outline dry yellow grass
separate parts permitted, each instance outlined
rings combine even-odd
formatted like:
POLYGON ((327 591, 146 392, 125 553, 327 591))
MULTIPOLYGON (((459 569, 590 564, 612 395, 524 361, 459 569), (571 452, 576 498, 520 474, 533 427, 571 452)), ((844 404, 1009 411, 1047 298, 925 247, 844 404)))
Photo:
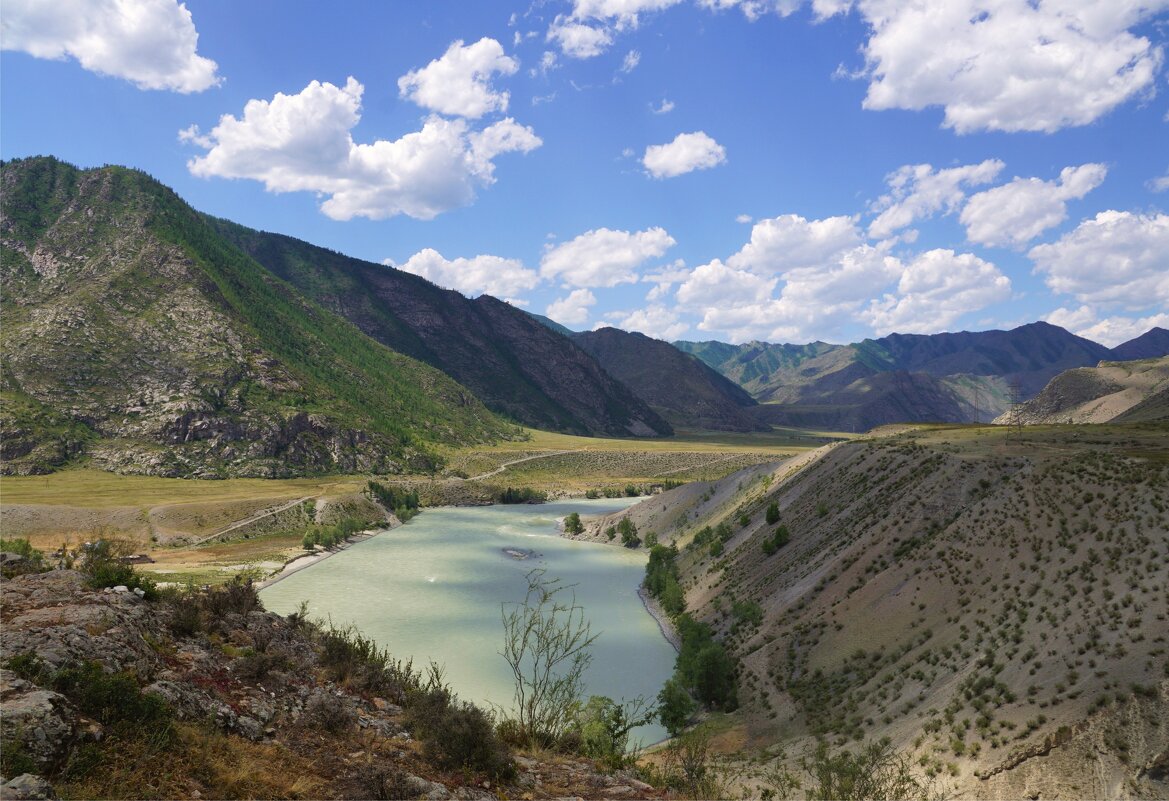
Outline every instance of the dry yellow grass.
POLYGON ((122 475, 87 469, 61 471, 43 476, 5 477, 0 481, 0 504, 55 504, 90 508, 143 507, 199 501, 229 501, 262 498, 275 499, 324 494, 342 494, 359 490, 364 483, 362 477, 342 476, 305 479, 236 479, 209 481, 122 475))
POLYGON ((449 453, 560 450, 651 452, 669 451, 740 453, 771 452, 778 453, 817 447, 833 439, 854 437, 854 434, 790 429, 776 429, 771 432, 736 433, 732 432, 681 432, 673 437, 648 439, 621 439, 577 436, 529 429, 524 430, 531 436, 529 440, 502 442, 488 448, 478 447, 449 453))

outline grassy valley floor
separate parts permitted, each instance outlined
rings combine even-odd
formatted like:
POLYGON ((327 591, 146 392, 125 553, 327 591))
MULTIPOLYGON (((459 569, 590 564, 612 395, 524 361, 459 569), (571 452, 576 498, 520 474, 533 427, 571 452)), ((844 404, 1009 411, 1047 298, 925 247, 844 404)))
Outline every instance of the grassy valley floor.
MULTIPOLYGON (((49 552, 106 537, 124 540, 130 551, 147 554, 155 561, 139 566, 163 581, 215 585, 244 570, 265 577, 305 552, 301 544, 306 530, 354 514, 373 527, 385 525, 385 514, 362 495, 368 476, 335 476, 283 480, 235 479, 208 481, 121 475, 89 469, 69 469, 41 476, 3 478, 0 482, 0 522, 5 538, 27 538, 34 547, 49 552)), ((581 437, 528 430, 529 439, 490 446, 447 450, 445 471, 436 475, 373 476, 380 482, 418 491, 424 506, 489 503, 506 486, 529 488, 553 496, 580 496, 589 491, 623 493, 628 486, 644 489, 658 483, 716 479, 750 465, 776 461, 809 450, 844 434, 779 429, 769 433, 688 432, 668 439, 640 440, 581 437)))

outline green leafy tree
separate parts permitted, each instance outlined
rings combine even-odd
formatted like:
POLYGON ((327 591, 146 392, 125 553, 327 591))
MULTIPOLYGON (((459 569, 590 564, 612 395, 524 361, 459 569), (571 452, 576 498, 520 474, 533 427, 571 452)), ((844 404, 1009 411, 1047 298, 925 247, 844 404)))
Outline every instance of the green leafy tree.
POLYGON ((778 504, 773 502, 767 508, 765 515, 765 520, 768 525, 775 525, 779 520, 780 516, 778 504))
POLYGON ((571 512, 565 519, 564 524, 564 528, 565 532, 572 535, 576 535, 582 533, 584 529, 579 513, 575 512, 571 512))
POLYGON ((696 704, 681 682, 676 677, 672 677, 666 681, 658 695, 659 707, 659 718, 671 735, 675 736, 684 729, 687 723, 697 708, 696 704))

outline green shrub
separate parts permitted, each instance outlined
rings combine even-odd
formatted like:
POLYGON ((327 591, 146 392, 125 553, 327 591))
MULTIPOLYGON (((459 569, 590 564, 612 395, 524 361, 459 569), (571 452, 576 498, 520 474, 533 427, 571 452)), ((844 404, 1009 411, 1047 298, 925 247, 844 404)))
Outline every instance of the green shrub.
POLYGON ((779 525, 771 536, 764 541, 762 547, 765 555, 770 556, 786 545, 790 542, 790 533, 788 529, 785 525, 779 525))
POLYGON ((14 777, 25 773, 36 774, 41 772, 41 768, 35 760, 27 751, 23 743, 17 738, 9 737, 0 742, 0 775, 7 777, 14 777))
POLYGON ((495 502, 502 504, 544 503, 547 499, 546 493, 541 491, 530 488, 514 488, 509 486, 505 490, 495 492, 495 502))
POLYGON ((779 521, 780 516, 778 504, 773 502, 766 508, 765 518, 767 525, 773 525, 779 521))
POLYGON ((134 567, 122 560, 130 554, 129 544, 121 541, 102 539, 90 545, 87 549, 80 570, 90 588, 98 589, 119 586, 142 589, 146 599, 153 600, 158 597, 157 583, 152 579, 135 572, 134 567))
POLYGON ((422 743, 424 755, 441 768, 452 770, 464 769, 481 772, 502 780, 509 780, 516 774, 509 748, 497 735, 493 719, 489 714, 472 704, 458 701, 443 678, 441 669, 432 663, 426 682, 410 690, 405 699, 406 721, 411 730, 422 743))
POLYGON ((582 533, 584 529, 579 513, 575 512, 571 512, 565 519, 564 524, 564 529, 566 533, 574 535, 582 533))
POLYGON ((212 588, 199 596, 199 604, 207 616, 209 623, 213 625, 225 620, 230 613, 245 615, 262 608, 258 596, 251 579, 237 574, 222 585, 212 588))
POLYGON ((0 538, 0 551, 17 554, 25 560, 19 564, 12 564, 5 566, 3 574, 7 577, 26 573, 43 572, 49 568, 41 552, 32 547, 28 540, 23 538, 8 539, 0 538))
POLYGON ((89 661, 65 667, 53 674, 50 684, 53 689, 65 696, 83 713, 107 726, 152 727, 159 729, 169 729, 173 716, 171 709, 161 697, 142 693, 136 678, 127 671, 110 674, 105 673, 100 663, 89 661))
POLYGON ((403 703, 409 693, 421 686, 422 675, 413 669, 412 661, 395 660, 373 640, 365 636, 352 626, 340 628, 331 625, 327 628, 317 630, 317 639, 321 649, 319 660, 328 678, 362 692, 373 693, 403 703))
POLYGON ((334 734, 339 734, 353 729, 357 721, 356 716, 352 710, 338 699, 333 697, 326 693, 320 692, 311 697, 306 705, 301 719, 304 724, 314 729, 334 734))
POLYGON ((617 530, 621 535, 621 540, 624 547, 635 549, 640 547, 641 543, 636 526, 629 517, 623 517, 618 524, 617 530))
POLYGON ((620 704, 605 696, 592 696, 574 715, 572 729, 579 733, 579 752, 589 757, 600 761, 612 768, 619 768, 626 764, 628 739, 632 729, 645 724, 656 717, 656 711, 651 710, 642 698, 620 704))

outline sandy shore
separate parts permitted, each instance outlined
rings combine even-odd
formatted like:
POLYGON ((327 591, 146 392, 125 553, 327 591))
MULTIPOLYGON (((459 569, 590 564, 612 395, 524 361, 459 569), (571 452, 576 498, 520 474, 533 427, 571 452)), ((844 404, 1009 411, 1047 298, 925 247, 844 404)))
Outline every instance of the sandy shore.
POLYGON ((283 567, 277 572, 255 585, 257 590, 261 590, 276 583, 293 574, 320 562, 349 547, 353 544, 370 538, 378 534, 396 527, 394 524, 387 527, 355 533, 346 540, 332 549, 320 550, 297 556, 285 563, 283 567))

